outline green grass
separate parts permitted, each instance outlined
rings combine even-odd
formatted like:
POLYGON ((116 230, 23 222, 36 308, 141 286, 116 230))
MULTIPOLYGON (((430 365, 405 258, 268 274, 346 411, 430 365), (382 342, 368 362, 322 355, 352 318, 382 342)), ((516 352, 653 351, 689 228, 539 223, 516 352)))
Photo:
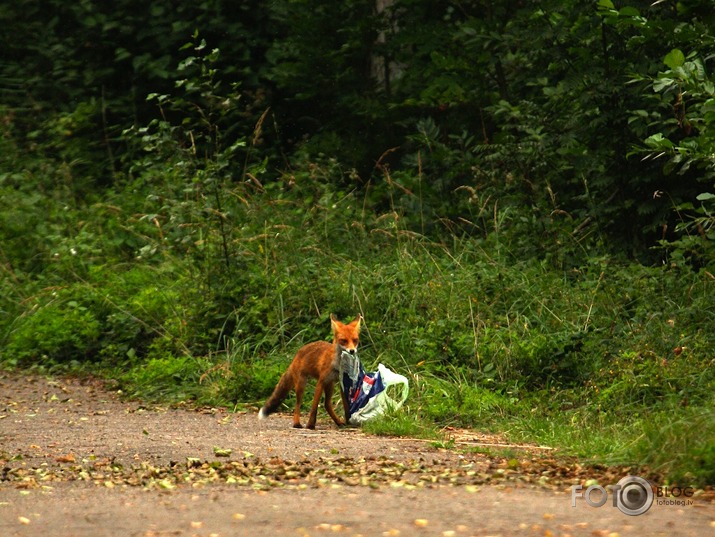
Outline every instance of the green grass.
POLYGON ((650 419, 642 423, 642 433, 629 448, 630 454, 669 478, 673 483, 686 484, 691 482, 715 484, 715 411, 711 404, 709 407, 695 408, 682 408, 674 412, 670 411, 658 413, 650 419))
POLYGON ((367 422, 362 425, 362 429, 367 433, 382 436, 392 436, 416 438, 422 439, 437 440, 441 438, 441 433, 434 423, 423 419, 406 409, 402 409, 394 411, 390 411, 367 422))

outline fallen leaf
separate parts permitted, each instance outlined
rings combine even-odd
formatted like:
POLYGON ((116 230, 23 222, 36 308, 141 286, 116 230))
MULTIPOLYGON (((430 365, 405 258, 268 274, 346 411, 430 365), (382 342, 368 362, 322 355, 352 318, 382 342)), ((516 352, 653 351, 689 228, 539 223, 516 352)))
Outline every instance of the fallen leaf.
POLYGON ((428 526, 428 520, 426 519, 415 519, 414 524, 415 526, 420 527, 424 527, 428 526))
POLYGON ((221 448, 217 446, 214 446, 213 449, 214 455, 217 457, 230 457, 231 453, 232 453, 232 449, 228 448, 221 448))
POLYGON ((30 519, 27 518, 23 516, 19 516, 18 519, 18 521, 22 524, 27 525, 31 523, 30 519))

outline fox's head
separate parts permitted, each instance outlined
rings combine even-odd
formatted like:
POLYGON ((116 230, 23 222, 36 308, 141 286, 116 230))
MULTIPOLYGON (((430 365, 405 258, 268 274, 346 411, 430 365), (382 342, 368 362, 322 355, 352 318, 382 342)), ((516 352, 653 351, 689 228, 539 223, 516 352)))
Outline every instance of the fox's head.
POLYGON ((340 352, 347 351, 352 355, 356 355, 359 342, 359 334, 362 317, 359 314, 353 321, 348 324, 344 324, 337 319, 332 313, 331 315, 331 324, 334 336, 333 343, 338 345, 340 352))

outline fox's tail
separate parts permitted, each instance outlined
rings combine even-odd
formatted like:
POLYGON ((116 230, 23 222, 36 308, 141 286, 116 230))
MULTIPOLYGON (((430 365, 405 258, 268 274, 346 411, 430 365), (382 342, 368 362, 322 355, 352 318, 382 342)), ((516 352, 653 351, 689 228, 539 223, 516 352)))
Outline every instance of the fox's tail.
POLYGON ((287 371, 281 377, 272 394, 268 399, 260 410, 258 416, 259 419, 265 419, 278 408, 278 407, 287 396, 293 387, 293 382, 291 376, 287 371))

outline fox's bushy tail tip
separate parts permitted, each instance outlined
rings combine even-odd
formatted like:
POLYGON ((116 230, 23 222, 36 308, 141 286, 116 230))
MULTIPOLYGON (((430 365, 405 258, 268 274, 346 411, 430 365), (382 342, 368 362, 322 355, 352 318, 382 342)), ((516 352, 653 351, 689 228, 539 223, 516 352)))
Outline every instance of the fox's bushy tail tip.
POLYGON ((261 420, 267 418, 271 413, 275 412, 281 403, 286 397, 292 388, 293 384, 292 379, 288 373, 285 373, 280 379, 272 394, 260 410, 258 414, 258 419, 261 420))

